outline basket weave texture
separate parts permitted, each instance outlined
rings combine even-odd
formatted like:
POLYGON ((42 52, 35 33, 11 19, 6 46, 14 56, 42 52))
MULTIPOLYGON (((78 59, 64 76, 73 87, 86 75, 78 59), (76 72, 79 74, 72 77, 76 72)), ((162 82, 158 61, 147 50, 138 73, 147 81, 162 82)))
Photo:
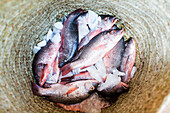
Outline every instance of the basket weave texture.
POLYGON ((135 112, 142 113, 142 112, 149 113, 155 113, 160 107, 165 96, 170 93, 170 50, 169 52, 170 44, 170 2, 167 0, 116 0, 102 0, 98 1, 94 0, 60 0, 56 1, 38 0, 1 0, 0 3, 0 54, 0 113, 9 112, 15 112, 13 113, 22 112, 34 113, 41 112, 54 112, 63 113, 68 111, 62 109, 54 106, 53 103, 47 101, 39 97, 33 95, 31 91, 31 81, 34 81, 31 64, 34 57, 32 51, 33 47, 37 44, 48 31, 55 22, 60 20, 65 15, 78 8, 89 9, 101 14, 111 14, 115 15, 122 20, 129 36, 133 36, 136 40, 137 52, 136 61, 137 71, 130 83, 130 92, 123 94, 119 97, 117 102, 110 107, 102 110, 103 113, 120 113, 124 112, 129 113, 135 112))

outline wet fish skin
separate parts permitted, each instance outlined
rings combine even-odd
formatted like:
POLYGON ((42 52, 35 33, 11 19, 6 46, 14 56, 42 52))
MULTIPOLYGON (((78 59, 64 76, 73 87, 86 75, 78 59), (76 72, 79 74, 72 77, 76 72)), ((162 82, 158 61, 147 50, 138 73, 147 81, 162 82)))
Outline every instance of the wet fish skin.
POLYGON ((122 58, 120 67, 120 71, 124 72, 125 74, 124 78, 123 76, 122 78, 122 82, 129 83, 129 82, 131 78, 131 72, 133 68, 135 62, 136 52, 135 39, 133 38, 129 38, 126 42, 125 44, 127 45, 125 49, 125 51, 122 58))
POLYGON ((49 100, 56 103, 69 104, 74 104, 80 102, 89 97, 92 92, 93 94, 93 92, 97 86, 98 84, 99 83, 95 80, 86 80, 82 81, 78 81, 63 85, 59 84, 54 84, 50 86, 52 87, 48 88, 43 88, 34 83, 32 83, 32 90, 34 95, 40 96, 44 96, 49 100), (70 93, 67 93, 72 87, 75 87, 78 88, 70 93))
POLYGON ((43 47, 40 51, 39 50, 37 54, 36 52, 32 65, 32 70, 36 80, 36 83, 41 86, 44 84, 47 78, 47 76, 50 72, 50 68, 54 67, 53 66, 54 61, 58 53, 58 50, 60 46, 60 43, 55 43, 50 40, 47 43, 47 45, 43 47))
POLYGON ((59 66, 60 68, 66 64, 66 63, 70 61, 73 56, 74 56, 78 49, 78 28, 77 23, 78 25, 76 18, 83 12, 85 11, 81 9, 78 9, 76 10, 70 14, 65 23, 61 31, 61 45, 60 49, 59 62, 59 66))
POLYGON ((94 64, 100 59, 105 56, 106 53, 111 50, 122 37, 124 35, 124 31, 122 30, 107 30, 102 32, 93 38, 88 44, 83 47, 81 53, 76 61, 66 64, 65 66, 61 68, 62 74, 63 75, 65 75, 72 70, 78 68, 84 68, 90 66, 94 64))
POLYGON ((104 62, 106 69, 106 73, 108 74, 112 73, 113 69, 115 68, 119 69, 118 68, 120 65, 123 53, 124 53, 125 46, 124 45, 124 37, 122 37, 120 41, 107 53, 106 54, 104 57, 104 62))

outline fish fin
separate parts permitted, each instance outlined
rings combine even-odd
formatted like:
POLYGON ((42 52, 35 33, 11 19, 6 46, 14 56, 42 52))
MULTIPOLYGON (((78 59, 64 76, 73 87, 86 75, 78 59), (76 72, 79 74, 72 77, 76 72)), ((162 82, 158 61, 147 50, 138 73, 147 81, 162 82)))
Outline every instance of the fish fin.
POLYGON ((68 90, 69 91, 64 94, 65 95, 67 95, 71 93, 80 87, 74 86, 72 87, 68 90))
POLYGON ((80 72, 79 74, 73 75, 73 77, 78 76, 82 76, 88 73, 89 72, 80 72))
POLYGON ((69 19, 71 15, 76 15, 74 19, 76 19, 86 10, 84 10, 80 8, 74 11, 68 15, 67 20, 69 19))
POLYGON ((35 83, 31 82, 32 91, 34 95, 41 96, 40 92, 39 92, 41 88, 40 86, 39 86, 35 83))
POLYGON ((74 15, 79 14, 84 12, 86 10, 84 10, 80 8, 76 10, 69 14, 69 15, 73 15, 74 13, 74 15))
POLYGON ((86 68, 91 66, 92 65, 88 66, 84 66, 80 68, 82 70, 86 68))
POLYGON ((121 86, 126 90, 130 89, 129 88, 129 85, 125 84, 127 83, 121 82, 120 81, 121 86))
POLYGON ((106 48, 106 44, 102 44, 104 45, 100 45, 93 48, 95 50, 101 49, 105 49, 106 48))
POLYGON ((66 23, 67 19, 64 15, 63 17, 62 22, 63 25, 66 23))
POLYGON ((133 66, 130 76, 132 78, 134 75, 137 69, 137 67, 133 66))
POLYGON ((73 70, 70 65, 71 64, 67 64, 65 65, 61 68, 62 74, 62 76, 66 75, 68 73, 73 70))
POLYGON ((104 55, 104 58, 110 58, 107 53, 104 55))
MULTIPOLYGON (((98 30, 92 31, 89 35, 89 37, 93 38, 94 37, 98 35, 98 34, 102 32, 102 30, 100 29, 96 29, 98 30)), ((89 40, 91 40, 90 38, 89 40)))
POLYGON ((103 82, 105 82, 107 78, 107 76, 105 76, 103 80, 103 82))
POLYGON ((50 71, 49 67, 50 69, 49 65, 48 65, 44 66, 42 73, 43 72, 42 76, 41 74, 41 81, 40 86, 44 86, 43 85, 45 82, 47 78, 49 73, 50 73, 50 71))
POLYGON ((73 56, 72 62, 75 62, 73 61, 78 60, 83 50, 82 48, 83 48, 82 46, 81 50, 80 48, 76 56, 74 58, 73 56))

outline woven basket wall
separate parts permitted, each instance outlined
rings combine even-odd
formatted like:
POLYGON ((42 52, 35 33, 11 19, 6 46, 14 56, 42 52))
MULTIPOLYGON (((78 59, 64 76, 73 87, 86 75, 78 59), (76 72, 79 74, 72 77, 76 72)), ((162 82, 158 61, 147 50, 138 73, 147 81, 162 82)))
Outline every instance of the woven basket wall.
POLYGON ((70 0, 60 0, 56 1, 38 0, 1 0, 0 3, 0 71, 0 113, 7 112, 15 113, 24 112, 36 113, 39 112, 55 112, 62 113, 67 111, 54 106, 53 103, 47 101, 39 97, 33 95, 31 91, 31 81, 34 81, 31 64, 32 64, 33 56, 32 49, 42 38, 56 21, 60 20, 65 15, 78 8, 89 9, 99 13, 113 14, 122 19, 128 33, 136 39, 137 53, 136 61, 137 71, 130 83, 130 92, 123 94, 119 97, 117 102, 110 107, 102 110, 103 113, 120 113, 124 112, 129 113, 135 112, 142 113, 142 112, 149 113, 155 113, 160 107, 165 96, 167 96, 170 92, 170 50, 169 52, 170 44, 170 2, 163 0, 104 0, 97 1, 93 0, 76 0, 78 1, 70 0))

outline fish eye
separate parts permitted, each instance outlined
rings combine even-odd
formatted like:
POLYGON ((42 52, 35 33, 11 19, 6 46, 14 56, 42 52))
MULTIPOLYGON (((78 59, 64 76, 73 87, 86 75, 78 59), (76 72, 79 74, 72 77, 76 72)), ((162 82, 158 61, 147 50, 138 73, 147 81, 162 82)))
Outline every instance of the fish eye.
POLYGON ((113 30, 110 32, 113 34, 116 32, 113 30))
POLYGON ((109 20, 108 19, 108 17, 104 18, 105 21, 109 20))
POLYGON ((90 91, 92 91, 96 88, 93 86, 92 86, 90 87, 90 91))

